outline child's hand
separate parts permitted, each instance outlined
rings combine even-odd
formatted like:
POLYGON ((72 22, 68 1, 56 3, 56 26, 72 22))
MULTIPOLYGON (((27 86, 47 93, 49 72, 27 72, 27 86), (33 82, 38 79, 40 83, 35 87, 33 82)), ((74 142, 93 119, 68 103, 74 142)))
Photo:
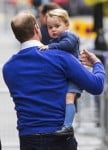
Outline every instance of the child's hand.
POLYGON ((48 49, 48 45, 42 45, 41 47, 40 45, 40 50, 44 50, 48 49))

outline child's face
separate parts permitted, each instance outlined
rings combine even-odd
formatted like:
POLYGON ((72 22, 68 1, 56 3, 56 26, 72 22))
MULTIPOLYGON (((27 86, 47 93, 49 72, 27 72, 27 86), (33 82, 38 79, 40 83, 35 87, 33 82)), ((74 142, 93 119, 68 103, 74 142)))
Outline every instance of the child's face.
POLYGON ((48 15, 47 20, 47 24, 48 30, 50 37, 55 38, 59 38, 64 31, 68 29, 69 26, 65 23, 62 21, 62 19, 56 16, 50 17, 48 15))

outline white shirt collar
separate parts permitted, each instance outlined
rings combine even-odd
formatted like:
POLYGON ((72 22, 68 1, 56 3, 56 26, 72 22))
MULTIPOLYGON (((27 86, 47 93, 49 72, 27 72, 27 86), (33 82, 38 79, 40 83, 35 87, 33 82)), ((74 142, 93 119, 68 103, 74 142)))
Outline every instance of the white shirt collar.
POLYGON ((66 32, 70 32, 70 30, 68 29, 66 30, 64 31, 66 32))
POLYGON ((31 40, 29 41, 23 42, 21 45, 21 49, 20 47, 21 50, 31 47, 38 46, 38 47, 42 45, 42 43, 40 41, 36 40, 31 40))

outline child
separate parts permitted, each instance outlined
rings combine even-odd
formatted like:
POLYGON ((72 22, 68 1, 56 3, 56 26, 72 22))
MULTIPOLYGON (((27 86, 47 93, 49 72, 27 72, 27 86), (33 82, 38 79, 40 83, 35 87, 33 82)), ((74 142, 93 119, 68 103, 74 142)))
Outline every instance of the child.
MULTIPOLYGON (((51 43, 47 44, 49 45, 42 45, 44 46, 40 47, 40 50, 45 50, 46 48, 53 49, 59 49, 65 51, 66 51, 72 54, 76 57, 78 58, 79 54, 79 39, 73 33, 69 31, 69 17, 67 11, 66 11, 63 9, 56 9, 49 11, 46 16, 47 26, 50 37, 52 38, 51 43)), ((75 112, 75 105, 74 103, 77 97, 77 96, 81 94, 81 90, 75 85, 71 83, 69 83, 68 94, 67 92, 66 101, 66 108, 64 124, 61 130, 56 131, 56 133, 64 133, 71 132, 72 130, 72 123, 74 118, 75 112)))

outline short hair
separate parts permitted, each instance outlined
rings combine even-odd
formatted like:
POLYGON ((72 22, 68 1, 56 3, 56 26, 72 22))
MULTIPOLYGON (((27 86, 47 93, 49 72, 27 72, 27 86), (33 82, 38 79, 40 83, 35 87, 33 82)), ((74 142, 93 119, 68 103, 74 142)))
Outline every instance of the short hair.
POLYGON ((11 26, 12 30, 13 31, 15 36, 17 40, 21 42, 21 43, 26 41, 33 37, 34 33, 34 26, 37 25, 36 17, 32 14, 29 12, 22 12, 20 13, 13 18, 11 22, 11 26))
POLYGON ((51 10, 47 12, 46 17, 50 16, 51 17, 56 16, 62 19, 62 20, 65 24, 69 24, 69 16, 67 11, 61 8, 57 9, 51 10))
POLYGON ((41 13, 44 15, 46 15, 48 11, 59 8, 61 8, 59 5, 53 2, 49 2, 49 3, 41 5, 40 7, 41 9, 41 13))

